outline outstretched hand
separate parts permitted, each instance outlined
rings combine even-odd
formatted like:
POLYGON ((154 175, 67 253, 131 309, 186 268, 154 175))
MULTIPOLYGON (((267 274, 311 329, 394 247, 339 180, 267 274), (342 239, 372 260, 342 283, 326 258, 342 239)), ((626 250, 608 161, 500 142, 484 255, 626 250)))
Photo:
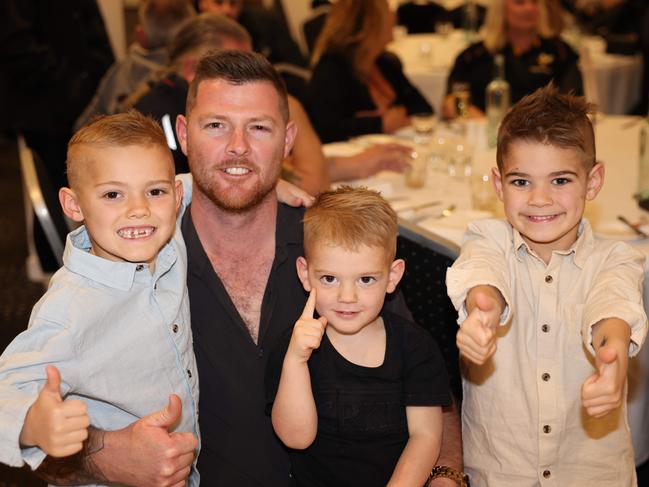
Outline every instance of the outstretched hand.
POLYGON ((287 352, 287 357, 290 357, 300 362, 307 362, 313 351, 319 347, 326 327, 327 321, 325 317, 314 319, 316 298, 316 290, 312 289, 301 316, 295 324, 287 352))
POLYGON ((591 416, 598 418, 617 408, 622 404, 628 364, 627 354, 621 354, 613 345, 601 346, 597 351, 595 358, 596 372, 586 380, 582 386, 582 403, 587 412, 591 416))
POLYGON ((279 179, 276 188, 277 196, 279 201, 293 207, 298 207, 303 206, 308 208, 314 203, 315 199, 313 196, 297 186, 282 179, 279 179))
POLYGON ((468 316, 461 325, 456 337, 456 342, 461 354, 469 360, 479 365, 483 364, 496 352, 496 329, 499 322, 501 311, 498 301, 487 293, 480 291, 476 291, 474 298, 474 306, 470 311, 468 316))
POLYGON ((80 400, 64 400, 60 394, 61 378, 58 368, 49 364, 46 368, 47 380, 36 400, 27 413, 20 436, 20 443, 24 446, 38 446, 46 453, 53 457, 66 457, 82 450, 83 442, 88 436, 88 427, 90 423, 86 404, 80 400))

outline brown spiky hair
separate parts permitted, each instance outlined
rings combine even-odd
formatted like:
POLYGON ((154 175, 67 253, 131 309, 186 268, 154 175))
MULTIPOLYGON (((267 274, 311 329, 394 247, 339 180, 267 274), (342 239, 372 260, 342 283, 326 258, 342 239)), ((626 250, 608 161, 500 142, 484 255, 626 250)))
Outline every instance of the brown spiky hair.
POLYGON ((142 146, 157 146, 170 153, 170 164, 174 163, 163 132, 159 124, 153 119, 142 114, 135 110, 130 110, 124 113, 97 117, 75 133, 68 143, 66 167, 70 187, 74 189, 78 186, 80 173, 83 169, 83 162, 86 161, 87 153, 84 148, 89 146, 102 148, 113 147, 124 147, 133 145, 142 146))
POLYGON ((354 187, 342 185, 336 189, 321 193, 313 205, 306 211, 304 219, 304 243, 305 257, 309 259, 309 254, 318 245, 340 246, 347 250, 355 251, 364 246, 385 248, 387 261, 392 262, 396 254, 396 243, 398 230, 397 215, 380 193, 363 187, 354 187))
POLYGON ((498 132, 497 147, 497 166, 502 173, 510 146, 517 141, 537 142, 565 149, 574 148, 580 152, 582 161, 588 172, 596 162, 594 131, 589 115, 594 114, 595 106, 587 102, 584 97, 577 96, 570 94, 561 94, 553 84, 548 85, 523 98, 512 107, 503 120, 498 132))

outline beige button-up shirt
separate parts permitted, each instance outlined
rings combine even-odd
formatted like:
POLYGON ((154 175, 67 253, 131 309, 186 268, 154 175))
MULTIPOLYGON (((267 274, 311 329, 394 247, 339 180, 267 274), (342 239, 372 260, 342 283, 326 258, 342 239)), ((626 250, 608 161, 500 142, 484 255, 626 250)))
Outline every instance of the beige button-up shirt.
POLYGON ((459 313, 459 324, 466 318, 465 300, 468 289, 485 283, 499 289, 508 305, 498 331, 497 352, 484 366, 464 364, 462 417, 465 466, 474 486, 511 487, 541 486, 573 487, 624 487, 636 485, 633 454, 625 406, 599 419, 588 417, 581 404, 580 394, 583 382, 595 372, 591 339, 592 326, 604 318, 615 317, 625 320, 631 327, 630 355, 636 354, 647 333, 647 321, 642 302, 643 256, 622 242, 595 240, 588 222, 582 221, 576 243, 568 251, 555 251, 547 265, 529 247, 508 222, 500 220, 481 220, 470 225, 460 256, 447 274, 448 293, 459 313))

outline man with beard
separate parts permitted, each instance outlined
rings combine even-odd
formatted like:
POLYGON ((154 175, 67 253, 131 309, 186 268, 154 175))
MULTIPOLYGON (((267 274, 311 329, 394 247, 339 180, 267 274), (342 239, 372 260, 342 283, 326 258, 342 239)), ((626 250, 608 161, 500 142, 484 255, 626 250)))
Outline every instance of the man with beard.
MULTIPOLYGON (((289 121, 286 91, 280 77, 260 54, 222 50, 201 60, 188 94, 186 116, 178 116, 176 128, 180 145, 187 154, 194 179, 193 202, 183 218, 182 229, 188 252, 188 282, 194 342, 200 386, 199 421, 201 432, 201 452, 198 465, 202 485, 287 487, 291 484, 288 455, 275 435, 265 410, 264 377, 267 355, 275 340, 299 318, 306 299, 295 269, 296 258, 303 254, 302 210, 279 204, 274 189, 279 176, 281 163, 292 147, 296 132, 295 124, 289 121)), ((187 443, 165 429, 170 424, 168 412, 163 410, 140 420, 124 430, 106 433, 93 430, 83 457, 83 470, 92 479, 138 485, 182 485, 188 472, 187 443)), ((444 445, 440 461, 459 468, 459 430, 447 427, 455 417, 453 412, 445 414, 444 445)), ((437 479, 435 486, 456 484, 448 479, 437 479)), ((397 309, 401 303, 392 303, 392 310, 397 309)))

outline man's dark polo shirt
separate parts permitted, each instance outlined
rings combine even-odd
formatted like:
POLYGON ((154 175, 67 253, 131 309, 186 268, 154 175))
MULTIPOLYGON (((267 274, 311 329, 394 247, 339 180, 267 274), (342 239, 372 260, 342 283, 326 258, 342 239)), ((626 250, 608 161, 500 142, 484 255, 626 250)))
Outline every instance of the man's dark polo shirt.
POLYGON ((290 484, 288 455, 274 434, 270 419, 265 413, 264 376, 267 356, 277 338, 286 329, 292 327, 302 311, 307 297, 297 276, 295 262, 303 253, 302 210, 279 204, 277 216, 275 257, 263 299, 259 335, 259 345, 254 343, 243 321, 206 255, 193 225, 190 210, 186 211, 182 223, 182 231, 188 251, 188 284, 194 344, 200 384, 199 421, 202 445, 198 464, 202 486, 240 487, 253 486, 284 487, 290 484))

